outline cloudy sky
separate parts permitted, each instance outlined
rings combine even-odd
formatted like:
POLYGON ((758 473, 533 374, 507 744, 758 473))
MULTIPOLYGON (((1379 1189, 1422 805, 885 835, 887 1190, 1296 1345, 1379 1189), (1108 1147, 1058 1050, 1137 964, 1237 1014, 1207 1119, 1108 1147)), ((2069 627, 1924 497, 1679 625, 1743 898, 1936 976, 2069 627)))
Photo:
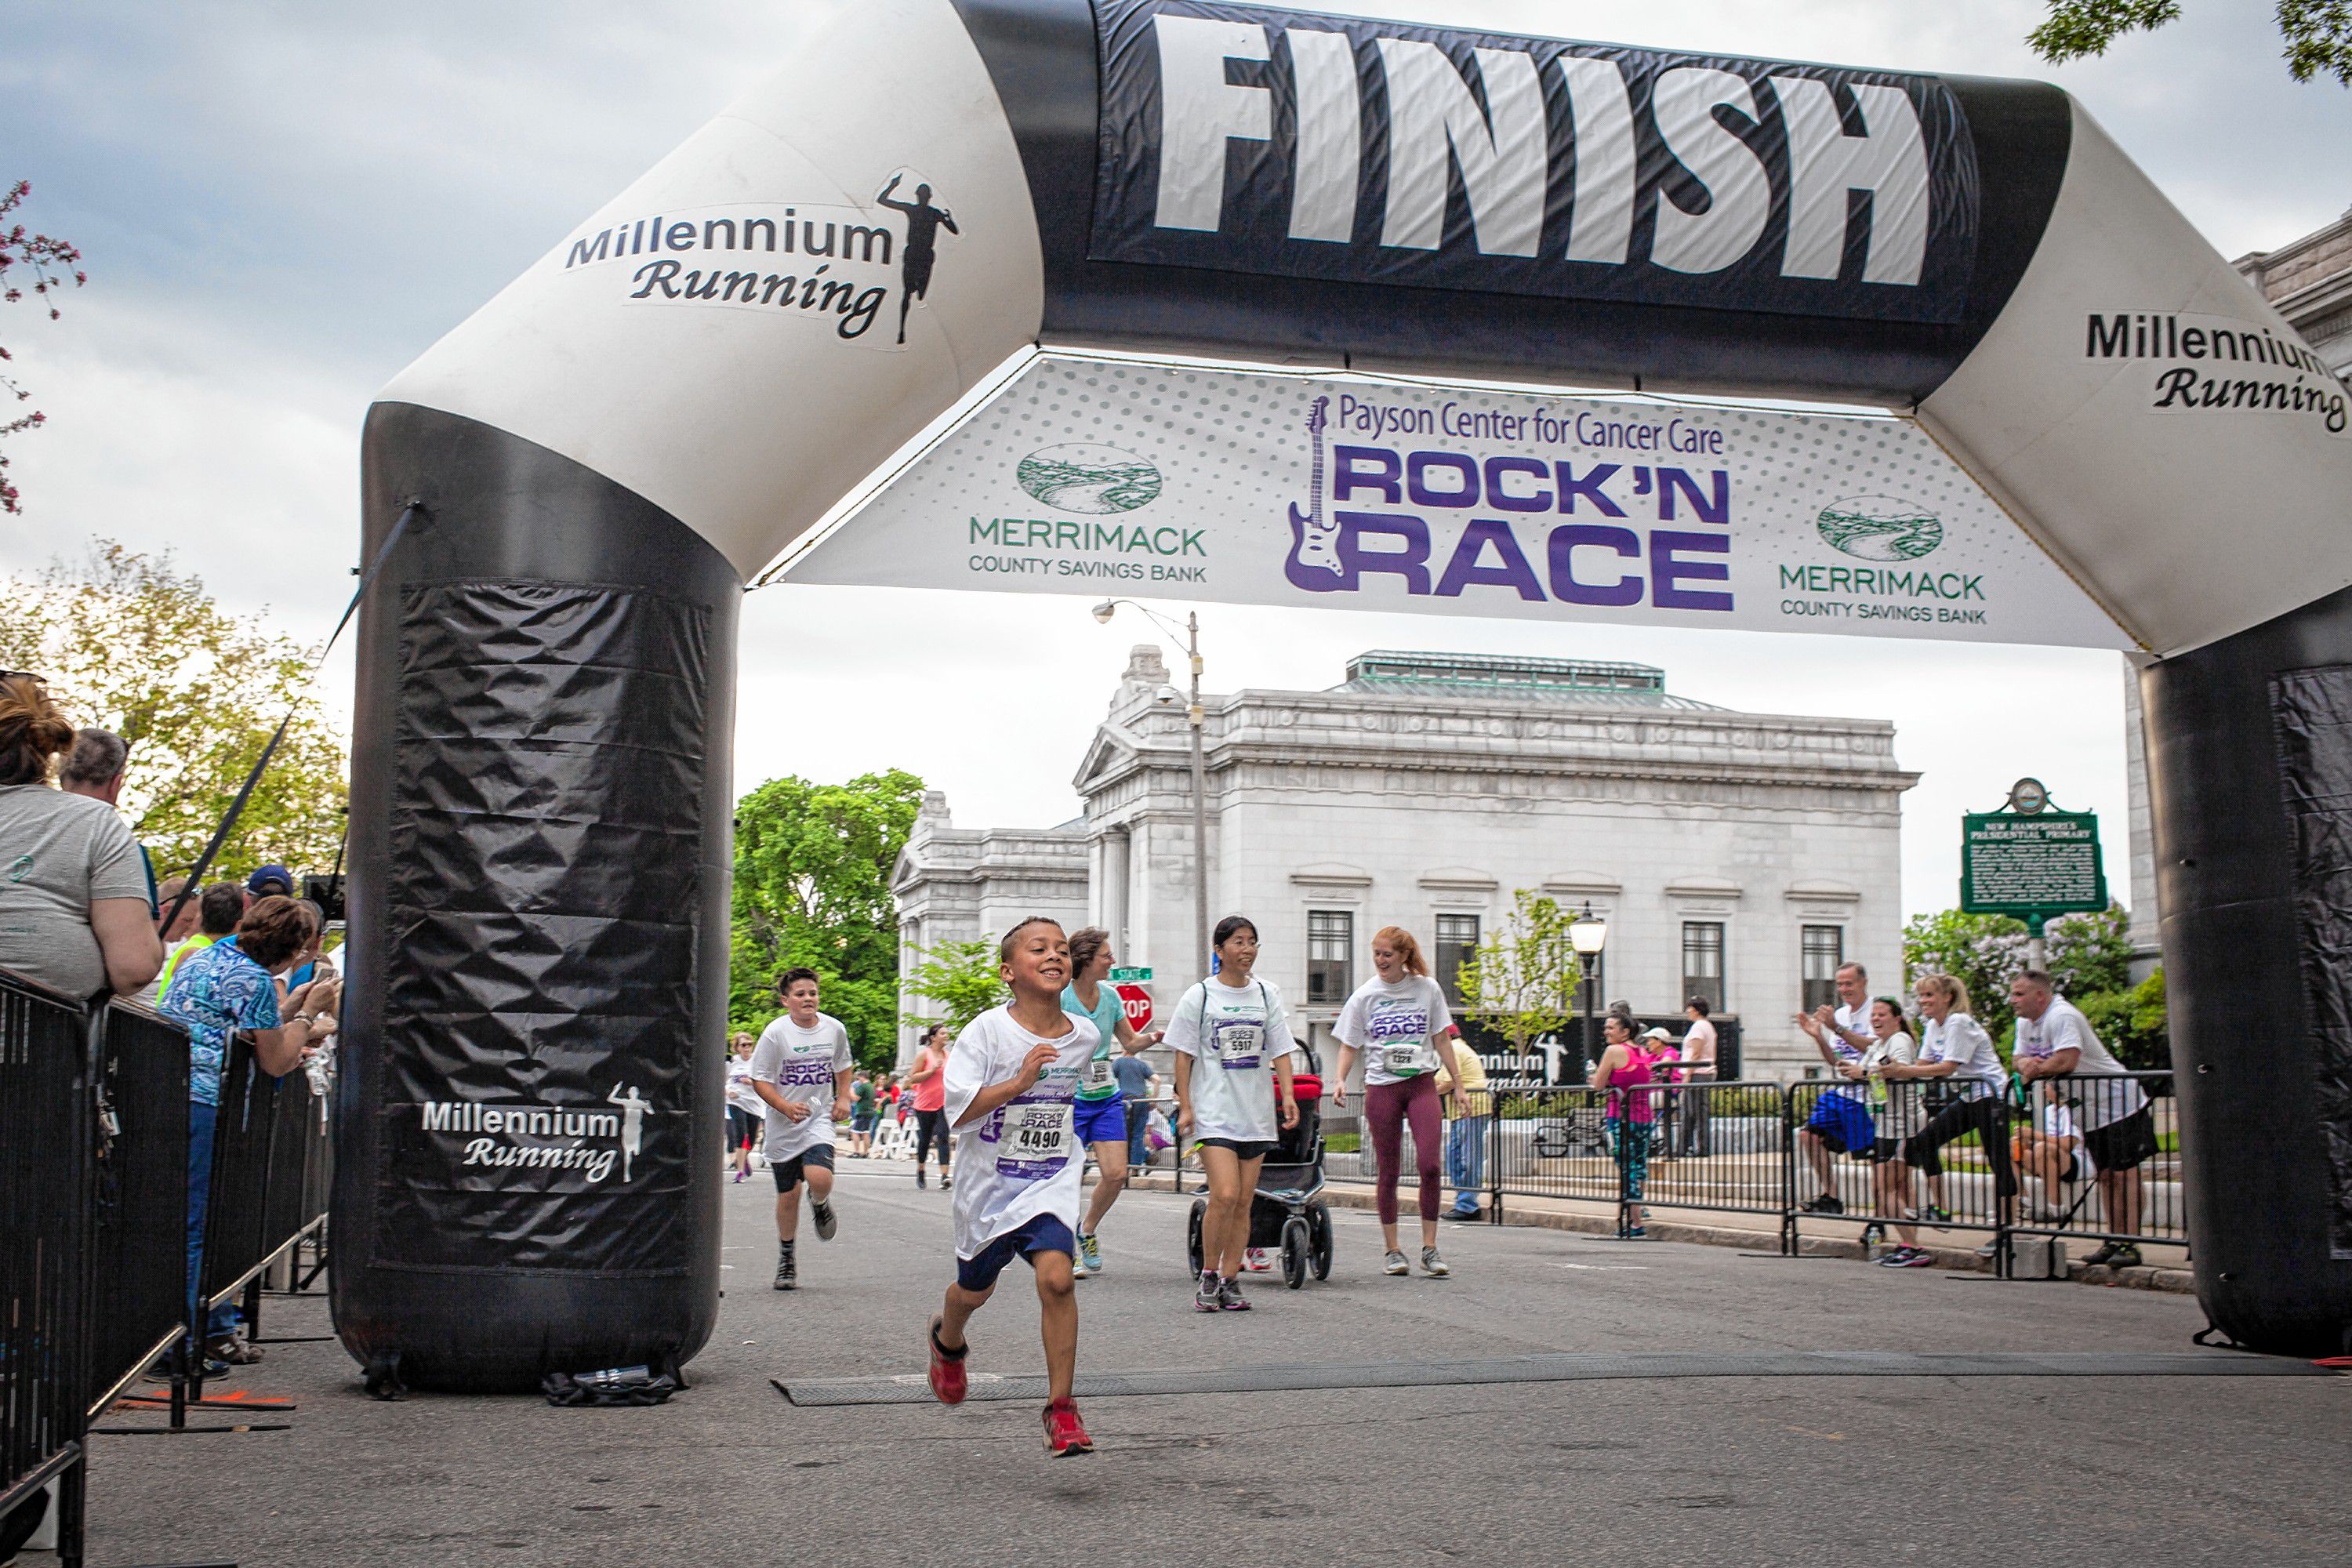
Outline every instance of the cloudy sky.
MULTIPOLYGON (((32 224, 82 246, 91 279, 53 323, 17 305, 0 326, 50 426, 10 445, 26 515, 0 519, 0 571, 19 572, 105 537, 176 553, 224 598, 310 638, 322 635, 349 593, 356 546, 357 432, 376 387, 797 45, 819 0, 727 6, 642 0, 410 0, 400 7, 230 1, 171 8, 132 0, 15 0, 0 72, 12 122, 0 179, 33 180, 32 224)), ((2182 24, 2120 45, 2107 59, 2053 71, 2021 44, 2041 8, 2028 0, 1744 0, 1570 4, 1556 0, 1362 0, 1345 5, 1318 7, 1628 43, 1947 72, 2051 78, 2078 95, 2225 257, 2274 247, 2329 222, 2352 203, 2352 92, 2287 78, 2266 0, 2188 0, 2182 24)), ((1958 813, 1991 807, 2021 773, 2043 777, 2062 804, 2104 813, 2113 882, 2125 889, 2121 668, 2115 655, 2051 650, 1210 607, 1202 630, 1212 688, 1328 686, 1351 653, 1383 647, 1636 658, 1663 666, 1679 693, 1748 710, 1874 716, 1896 722, 1901 763, 1925 774, 1906 805, 1906 905, 1933 910, 1954 900, 1958 813)), ((746 603, 739 786, 786 771, 828 779, 898 764, 947 790, 961 823, 1047 824, 1075 813, 1069 779, 1139 626, 1097 627, 1084 600, 781 586, 746 603), (991 699, 1044 680, 1070 694, 1055 732, 1017 753, 1001 744, 991 699)), ((321 676, 331 702, 347 704, 347 665, 321 676)))

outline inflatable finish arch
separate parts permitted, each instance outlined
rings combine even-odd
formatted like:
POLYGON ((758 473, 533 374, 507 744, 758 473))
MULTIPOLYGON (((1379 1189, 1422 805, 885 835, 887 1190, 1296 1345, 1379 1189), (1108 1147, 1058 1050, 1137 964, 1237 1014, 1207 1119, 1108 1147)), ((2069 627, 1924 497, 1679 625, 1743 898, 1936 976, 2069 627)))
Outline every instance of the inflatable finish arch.
POLYGON ((1875 402, 1915 416, 2147 652, 2145 690, 2198 1284, 2216 1324, 2264 1349, 2339 1351, 2352 1310, 2352 602, 2345 394, 2076 105, 2049 87, 1549 42, 1185 0, 873 0, 842 8, 794 64, 696 133, 390 384, 365 435, 366 552, 421 502, 364 606, 354 763, 350 1045, 338 1115, 336 1322, 353 1353, 432 1387, 515 1388, 544 1371, 689 1359, 712 1329, 730 876, 731 660, 741 583, 1008 357, 1034 343, 1181 352, 1243 361, 1875 402))

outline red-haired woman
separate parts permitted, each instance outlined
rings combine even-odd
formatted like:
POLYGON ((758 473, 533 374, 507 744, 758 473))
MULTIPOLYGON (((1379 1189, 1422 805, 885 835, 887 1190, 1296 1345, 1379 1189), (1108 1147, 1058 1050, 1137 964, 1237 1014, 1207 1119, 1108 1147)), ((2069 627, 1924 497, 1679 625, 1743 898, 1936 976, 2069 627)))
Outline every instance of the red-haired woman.
MULTIPOLYGON (((1347 1079, 1360 1054, 1364 1059, 1364 1111, 1376 1155, 1378 1211, 1385 1242, 1384 1273, 1397 1277, 1410 1272, 1398 1238, 1399 1201, 1396 1191, 1402 1127, 1411 1124, 1418 1174, 1423 1269, 1434 1278, 1450 1273, 1436 1247, 1442 1188, 1440 1107, 1435 1076, 1441 1062, 1452 1082, 1461 1082, 1452 1037, 1455 1032, 1442 989, 1432 980, 1416 940, 1401 927, 1388 926, 1374 934, 1371 950, 1377 976, 1358 988, 1344 1005, 1334 1028, 1342 1048, 1333 1105, 1345 1108, 1347 1079)), ((1454 1091, 1456 1115, 1464 1110, 1459 1089, 1454 1091)))

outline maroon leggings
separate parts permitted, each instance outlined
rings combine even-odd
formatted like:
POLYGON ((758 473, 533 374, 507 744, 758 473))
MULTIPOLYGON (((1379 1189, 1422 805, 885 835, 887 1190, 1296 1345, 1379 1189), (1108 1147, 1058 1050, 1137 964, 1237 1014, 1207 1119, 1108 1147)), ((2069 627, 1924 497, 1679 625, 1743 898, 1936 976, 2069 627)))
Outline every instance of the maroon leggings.
POLYGON ((1393 1224, 1398 1220, 1400 1205, 1395 1185, 1400 1170, 1402 1125, 1410 1119, 1418 1171, 1420 1215, 1426 1219, 1437 1216, 1442 1195, 1440 1110, 1434 1074, 1423 1073, 1398 1082, 1366 1087, 1365 1108, 1376 1157, 1378 1215, 1382 1224, 1393 1224))

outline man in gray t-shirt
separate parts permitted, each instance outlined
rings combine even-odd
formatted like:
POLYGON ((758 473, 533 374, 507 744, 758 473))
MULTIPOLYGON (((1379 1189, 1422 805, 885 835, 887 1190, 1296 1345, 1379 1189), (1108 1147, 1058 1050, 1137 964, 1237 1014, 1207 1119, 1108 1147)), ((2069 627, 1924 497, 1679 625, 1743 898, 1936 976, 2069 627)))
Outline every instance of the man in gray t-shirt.
POLYGON ((98 800, 60 791, 41 783, 0 787, 0 966, 70 996, 86 998, 109 986, 110 973, 93 916, 102 927, 122 926, 121 940, 143 932, 153 957, 135 973, 111 975, 117 988, 134 990, 153 973, 163 954, 154 936, 144 861, 129 828, 113 809, 98 800))

